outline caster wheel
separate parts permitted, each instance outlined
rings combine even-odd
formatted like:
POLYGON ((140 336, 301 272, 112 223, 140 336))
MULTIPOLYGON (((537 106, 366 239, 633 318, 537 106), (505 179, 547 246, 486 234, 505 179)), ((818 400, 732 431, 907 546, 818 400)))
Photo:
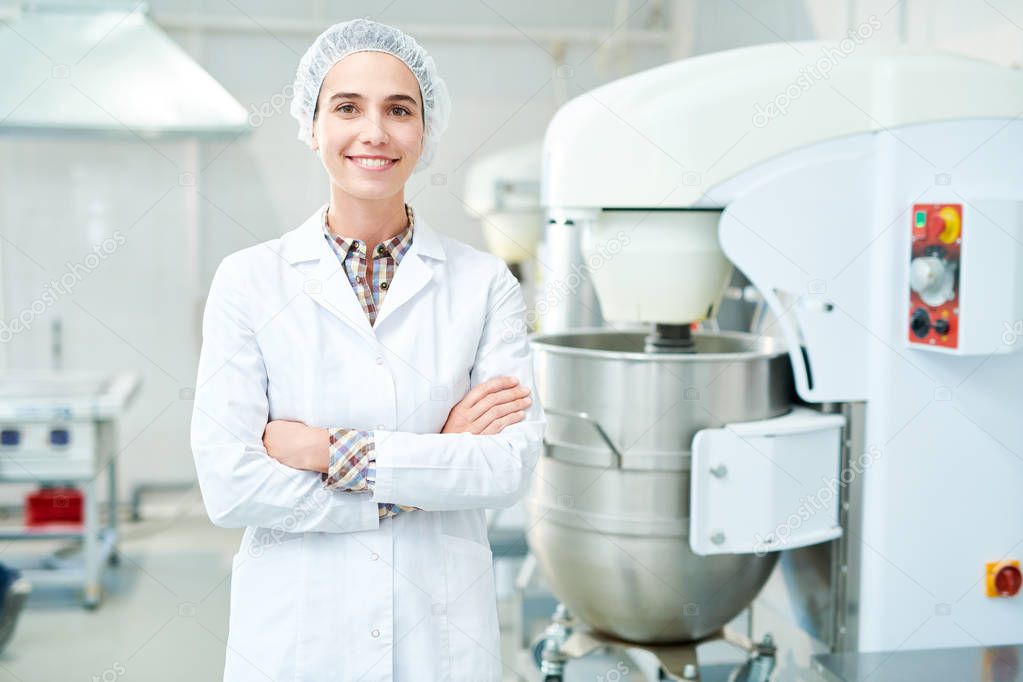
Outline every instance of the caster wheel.
POLYGON ((532 650, 533 659, 537 670, 541 670, 542 661, 543 661, 542 655, 545 642, 544 638, 540 637, 533 643, 532 650))
POLYGON ((83 604, 84 608, 90 611, 95 611, 100 604, 102 595, 99 587, 87 586, 84 591, 83 604))

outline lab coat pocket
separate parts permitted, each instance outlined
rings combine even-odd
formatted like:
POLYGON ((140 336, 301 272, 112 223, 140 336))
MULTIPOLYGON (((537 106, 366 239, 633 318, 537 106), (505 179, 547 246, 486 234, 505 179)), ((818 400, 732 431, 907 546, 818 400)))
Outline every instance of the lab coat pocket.
MULTIPOLYGON (((225 679, 229 681, 249 679, 258 672, 273 679, 285 679, 294 674, 294 638, 297 632, 296 618, 300 584, 296 576, 301 562, 301 535, 285 533, 276 543, 262 543, 253 538, 233 557, 230 593, 229 633, 225 679)), ((265 529, 255 529, 255 536, 265 529)))
POLYGON ((497 681, 501 680, 501 656, 497 606, 494 584, 492 552, 488 546, 461 537, 443 535, 444 561, 446 570, 448 638, 453 680, 497 681))

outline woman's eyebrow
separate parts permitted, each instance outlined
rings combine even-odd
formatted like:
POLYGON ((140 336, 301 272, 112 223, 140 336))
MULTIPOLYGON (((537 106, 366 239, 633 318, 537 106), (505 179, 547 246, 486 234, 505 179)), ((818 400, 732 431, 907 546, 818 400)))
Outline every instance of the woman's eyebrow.
MULTIPOLYGON (((418 106, 418 101, 414 98, 410 96, 402 94, 392 94, 385 98, 385 101, 390 102, 406 102, 416 106, 418 106)), ((341 99, 350 99, 359 100, 363 99, 362 94, 351 92, 337 92, 330 97, 330 101, 341 99)))

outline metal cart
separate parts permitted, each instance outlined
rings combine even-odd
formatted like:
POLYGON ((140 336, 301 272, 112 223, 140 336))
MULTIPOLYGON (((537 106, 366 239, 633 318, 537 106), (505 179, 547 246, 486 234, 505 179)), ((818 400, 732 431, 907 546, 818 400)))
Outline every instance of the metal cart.
POLYGON ((83 492, 83 523, 0 529, 0 540, 72 540, 81 542, 81 552, 70 559, 48 554, 35 563, 9 562, 36 586, 48 585, 82 587, 84 606, 93 610, 101 600, 101 580, 104 566, 117 561, 117 421, 137 394, 141 382, 137 374, 130 373, 68 372, 7 372, 0 375, 0 481, 74 486, 83 492), (104 472, 106 476, 108 510, 105 520, 101 519, 99 496, 104 472))

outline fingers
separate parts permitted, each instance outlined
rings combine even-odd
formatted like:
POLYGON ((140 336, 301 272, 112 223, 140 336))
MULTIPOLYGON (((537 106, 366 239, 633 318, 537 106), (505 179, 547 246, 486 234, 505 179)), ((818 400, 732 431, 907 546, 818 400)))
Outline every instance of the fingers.
POLYGON ((468 406, 472 406, 485 396, 495 391, 511 388, 517 385, 518 381, 515 377, 505 376, 501 376, 489 380, 482 383, 470 390, 460 402, 468 406))
POLYGON ((476 434, 496 434, 507 425, 524 418, 524 412, 532 403, 532 399, 528 397, 532 390, 527 386, 520 386, 517 378, 510 376, 500 376, 481 383, 470 391, 452 408, 441 432, 446 433, 466 432, 476 434))
POLYGON ((507 426, 523 420, 525 415, 521 410, 504 416, 495 420, 485 429, 481 433, 481 435, 493 435, 501 432, 507 426))
MULTIPOLYGON (((467 412, 470 419, 475 420, 480 418, 494 408, 503 404, 511 403, 526 398, 530 393, 530 388, 523 386, 515 386, 515 387, 497 391, 487 394, 474 405, 470 406, 467 412)), ((501 417, 504 413, 495 415, 501 417)))
POLYGON ((525 396, 520 398, 499 403, 487 410, 477 421, 485 427, 494 421, 507 415, 516 412, 524 412, 532 403, 531 397, 525 396))

